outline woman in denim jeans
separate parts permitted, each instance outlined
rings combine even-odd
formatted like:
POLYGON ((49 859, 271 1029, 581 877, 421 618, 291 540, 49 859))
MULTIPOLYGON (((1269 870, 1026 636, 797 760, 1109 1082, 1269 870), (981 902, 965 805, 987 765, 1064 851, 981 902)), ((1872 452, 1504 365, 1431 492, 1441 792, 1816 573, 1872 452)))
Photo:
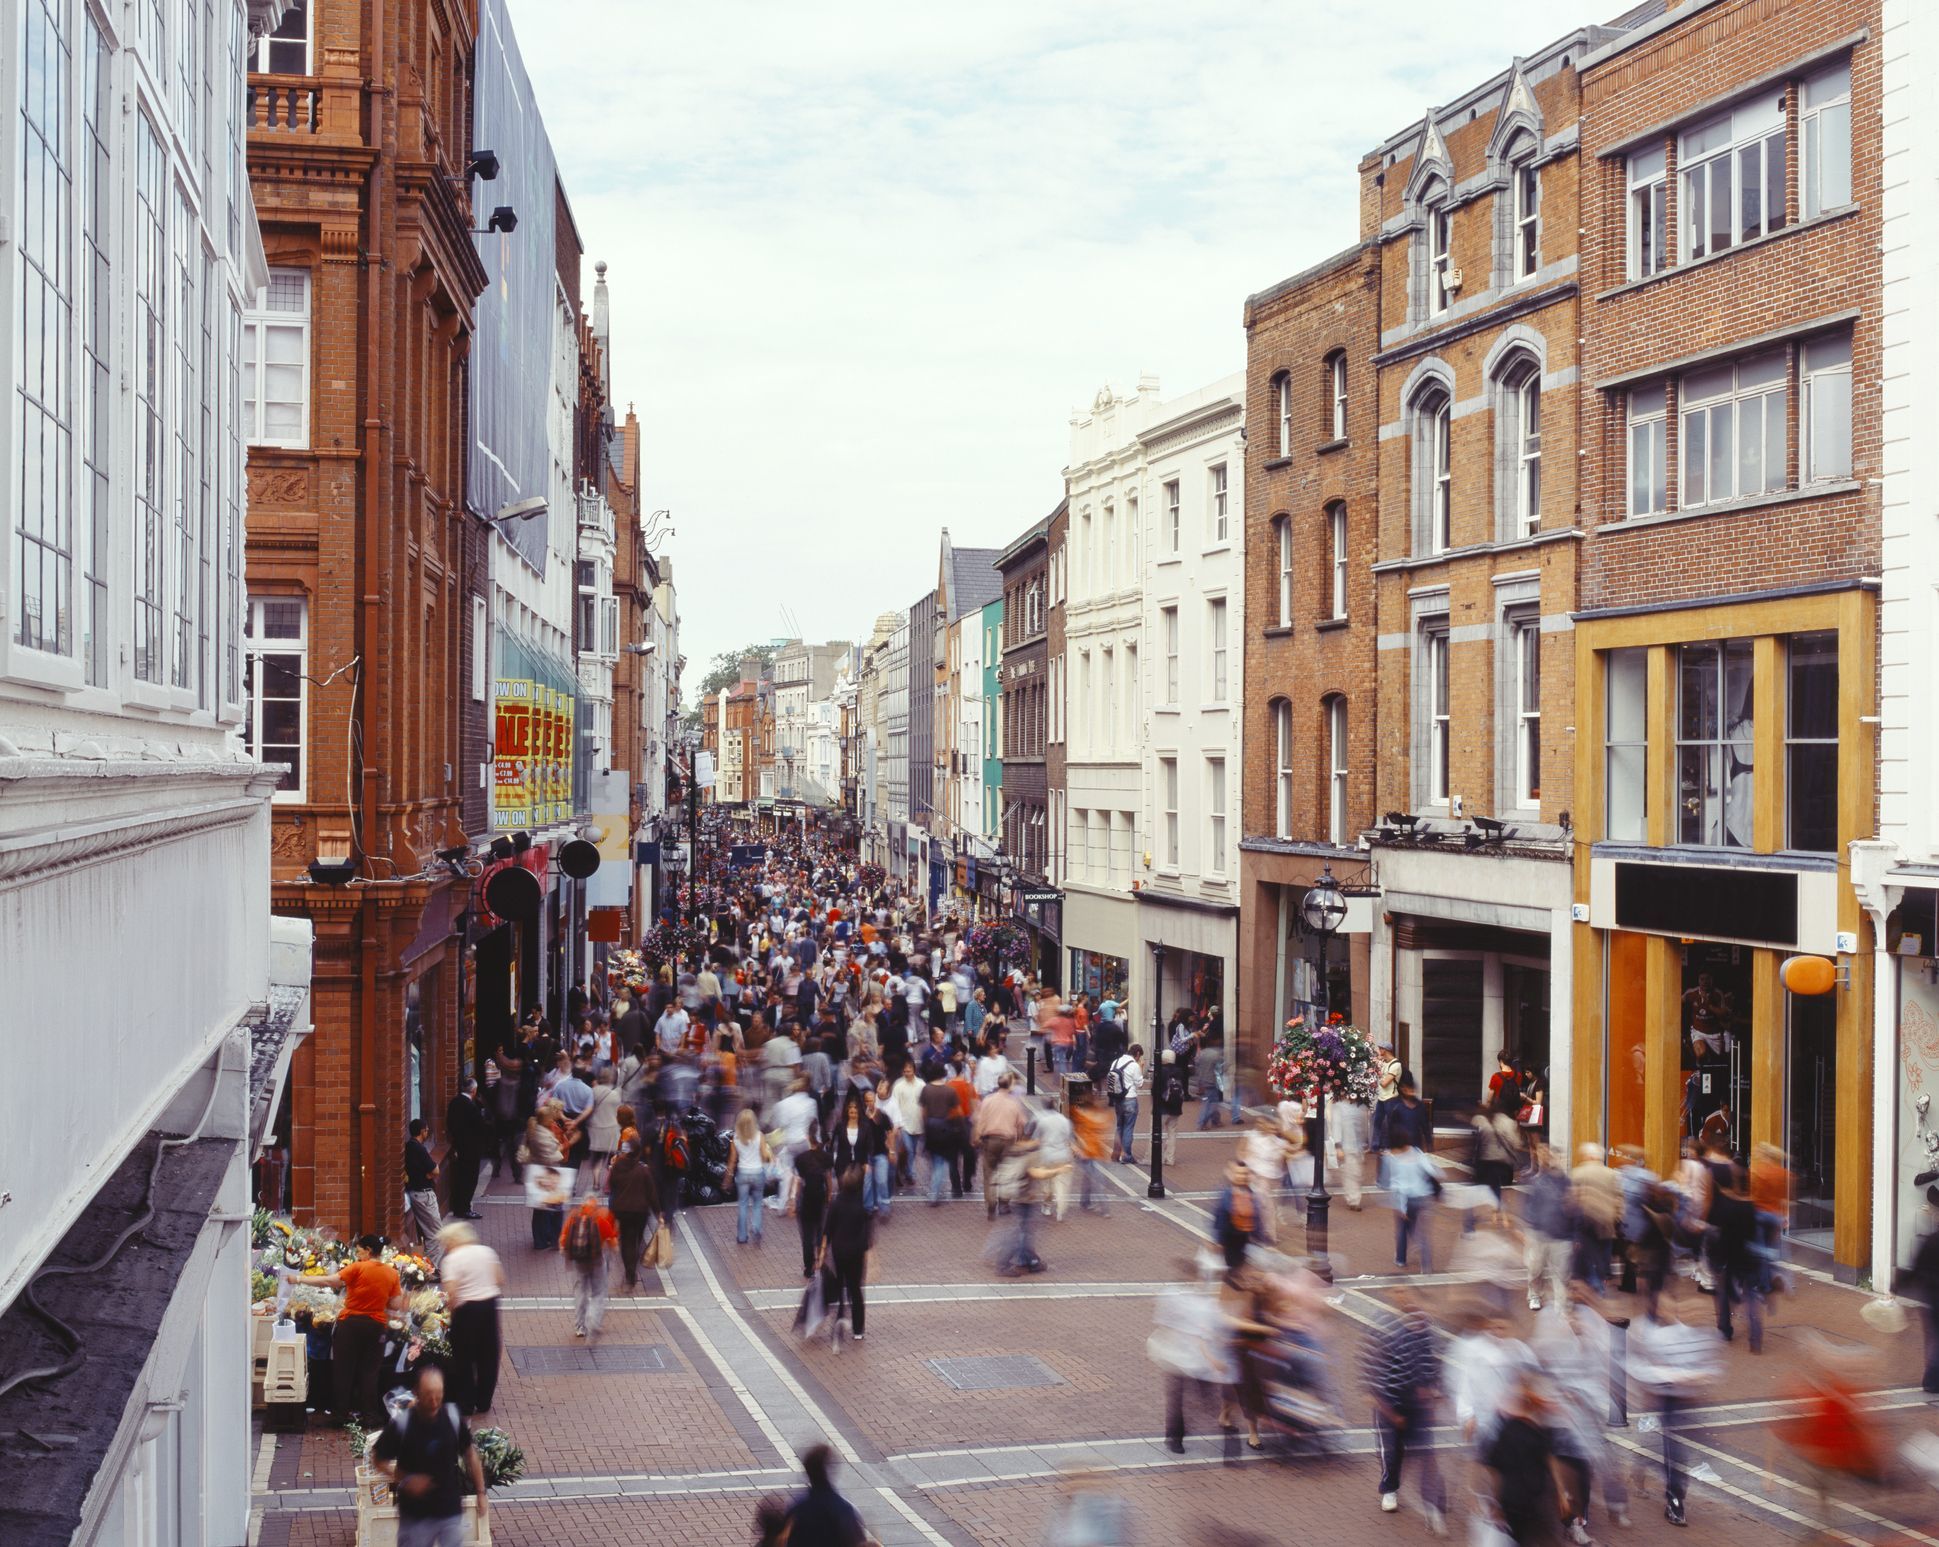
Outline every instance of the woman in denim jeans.
POLYGON ((737 1192, 737 1244, 747 1244, 751 1233, 754 1244, 761 1244, 765 1183, 772 1155, 751 1108, 743 1108, 736 1122, 728 1179, 737 1192))

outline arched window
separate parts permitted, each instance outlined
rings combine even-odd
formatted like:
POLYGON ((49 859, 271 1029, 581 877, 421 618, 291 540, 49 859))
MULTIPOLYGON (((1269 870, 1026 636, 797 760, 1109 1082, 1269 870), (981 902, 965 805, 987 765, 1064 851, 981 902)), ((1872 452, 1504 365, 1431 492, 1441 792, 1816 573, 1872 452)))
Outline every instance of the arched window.
POLYGON ((1281 372, 1273 377, 1273 396, 1277 427, 1277 457, 1291 456, 1292 444, 1292 397, 1290 372, 1281 372))
POLYGON ((1347 361, 1345 350, 1336 350, 1328 355, 1324 363, 1324 387, 1325 419, 1323 430, 1328 441, 1339 441, 1347 438, 1347 361))
POLYGON ((1275 699, 1270 706, 1270 720, 1274 751, 1274 780, 1273 784, 1274 836, 1284 839, 1292 837, 1292 728, 1291 705, 1286 699, 1275 699))
POLYGON ((1292 524, 1289 516, 1281 515, 1274 520, 1275 547, 1277 574, 1277 626, 1282 628, 1291 627, 1293 620, 1293 557, 1292 524))
POLYGON ((1451 395, 1445 387, 1436 383, 1426 388, 1415 400, 1413 414, 1414 459, 1414 495, 1417 548, 1428 553, 1441 553, 1452 545, 1451 395))
POLYGON ((1334 502, 1325 509, 1327 552, 1328 616, 1336 621, 1348 617, 1348 557, 1346 508, 1343 502, 1334 502))
POLYGON ((1541 514, 1541 368, 1534 355, 1517 351, 1497 376, 1496 411, 1497 454, 1501 536, 1507 541, 1534 535, 1539 530, 1541 514))
POLYGON ((1348 840, 1347 777, 1349 748, 1346 698, 1335 694, 1322 701, 1327 747, 1327 801, 1328 841, 1337 846, 1344 846, 1348 840))

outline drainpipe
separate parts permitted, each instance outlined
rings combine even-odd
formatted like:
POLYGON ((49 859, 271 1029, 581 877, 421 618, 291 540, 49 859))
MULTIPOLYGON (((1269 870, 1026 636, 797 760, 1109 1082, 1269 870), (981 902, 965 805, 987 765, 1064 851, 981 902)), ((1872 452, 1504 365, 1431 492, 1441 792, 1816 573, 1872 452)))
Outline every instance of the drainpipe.
POLYGON ((1873 937, 1873 1072, 1871 1272, 1874 1293, 1882 1300, 1892 1299, 1894 1264, 1895 1167, 1897 1038, 1896 985, 1885 922, 1902 898, 1904 886, 1887 884, 1887 876, 1900 857, 1897 844, 1873 838, 1851 842, 1851 883, 1871 922, 1873 937))

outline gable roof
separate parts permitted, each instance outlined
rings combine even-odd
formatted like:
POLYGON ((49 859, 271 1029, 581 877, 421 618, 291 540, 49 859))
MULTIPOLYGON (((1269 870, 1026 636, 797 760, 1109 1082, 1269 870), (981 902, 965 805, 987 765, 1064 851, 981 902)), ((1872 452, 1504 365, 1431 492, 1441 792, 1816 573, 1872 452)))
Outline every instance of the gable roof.
POLYGON ((950 622, 954 622, 973 611, 979 612, 988 603, 999 598, 1003 591, 1002 578, 995 565, 1003 550, 991 548, 957 548, 952 551, 952 573, 950 579, 950 622))

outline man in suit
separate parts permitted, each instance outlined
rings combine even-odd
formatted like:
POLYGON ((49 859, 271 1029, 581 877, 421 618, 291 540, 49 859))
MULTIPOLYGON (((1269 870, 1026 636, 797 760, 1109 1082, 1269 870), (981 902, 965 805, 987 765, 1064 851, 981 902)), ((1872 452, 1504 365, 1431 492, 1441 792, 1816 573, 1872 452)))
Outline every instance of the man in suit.
POLYGON ((468 1077, 446 1108, 445 1129, 450 1148, 447 1164, 451 1213, 456 1218, 474 1220, 481 1218, 472 1208, 483 1160, 493 1150, 494 1128, 479 1104, 477 1081, 468 1077))

